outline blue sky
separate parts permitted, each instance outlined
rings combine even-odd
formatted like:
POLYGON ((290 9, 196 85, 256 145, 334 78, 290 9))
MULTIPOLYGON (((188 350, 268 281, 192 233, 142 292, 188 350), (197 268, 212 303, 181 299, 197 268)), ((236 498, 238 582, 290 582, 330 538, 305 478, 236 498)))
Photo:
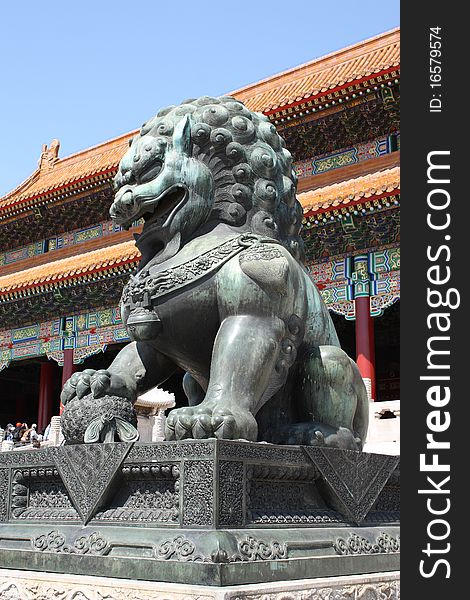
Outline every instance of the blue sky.
POLYGON ((102 0, 71 2, 24 0, 20 2, 2 3, 0 18, 0 123, 3 142, 0 146, 0 195, 5 194, 32 173, 37 165, 42 145, 57 137, 61 143, 60 156, 62 157, 136 128, 165 105, 177 103, 186 98, 202 95, 220 95, 399 25, 399 1, 337 0, 333 2, 278 0, 263 2, 243 0, 164 0, 102 0))

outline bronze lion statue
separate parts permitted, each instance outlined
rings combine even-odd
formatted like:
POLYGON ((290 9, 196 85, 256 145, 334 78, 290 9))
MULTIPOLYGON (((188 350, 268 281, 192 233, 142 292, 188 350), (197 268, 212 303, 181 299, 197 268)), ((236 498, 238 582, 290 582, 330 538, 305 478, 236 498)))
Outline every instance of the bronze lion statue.
POLYGON ((140 217, 145 221, 141 235, 135 239, 143 257, 138 270, 123 290, 121 305, 123 319, 132 342, 125 346, 107 370, 75 373, 64 387, 61 398, 64 405, 86 398, 120 397, 132 402, 144 391, 162 383, 180 367, 186 371, 183 382, 189 406, 171 410, 166 421, 167 440, 211 437, 360 449, 365 439, 368 421, 368 397, 357 366, 341 348, 330 316, 319 292, 303 266, 303 244, 300 235, 302 209, 296 198, 296 179, 290 154, 275 128, 261 113, 254 113, 233 97, 191 99, 163 110, 142 126, 122 160, 115 181, 116 195, 109 212, 114 221, 127 228, 140 217))

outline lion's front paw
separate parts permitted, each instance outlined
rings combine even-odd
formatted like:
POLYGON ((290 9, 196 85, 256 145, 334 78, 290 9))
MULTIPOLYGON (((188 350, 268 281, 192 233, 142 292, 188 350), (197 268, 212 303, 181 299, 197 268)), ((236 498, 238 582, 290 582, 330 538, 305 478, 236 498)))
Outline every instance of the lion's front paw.
POLYGON ((244 410, 229 408, 219 404, 202 403, 197 406, 175 409, 168 414, 165 426, 165 438, 169 440, 217 438, 222 439, 245 439, 256 441, 257 437, 257 422, 251 413, 244 410))
POLYGON ((96 371, 92 369, 87 369, 82 372, 74 373, 64 386, 61 395, 61 401, 63 405, 67 404, 72 398, 76 397, 80 399, 92 392, 95 397, 106 394, 110 386, 110 375, 108 371, 102 370, 96 371))
POLYGON ((100 398, 107 395, 115 395, 128 398, 131 397, 123 381, 106 370, 97 370, 87 369, 82 372, 74 373, 66 383, 61 393, 61 401, 64 406, 75 397, 80 399, 90 394, 95 398, 100 398))

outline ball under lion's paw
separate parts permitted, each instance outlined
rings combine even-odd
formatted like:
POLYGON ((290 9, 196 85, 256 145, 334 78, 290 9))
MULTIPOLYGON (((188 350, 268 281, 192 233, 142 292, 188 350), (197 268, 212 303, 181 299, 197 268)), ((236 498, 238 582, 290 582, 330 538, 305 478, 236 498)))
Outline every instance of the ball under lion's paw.
POLYGON ((101 398, 95 398, 91 393, 80 399, 75 397, 67 403, 62 414, 61 423, 66 444, 78 444, 98 442, 131 441, 136 441, 139 436, 137 429, 137 417, 131 401, 125 398, 114 396, 105 396, 101 398))

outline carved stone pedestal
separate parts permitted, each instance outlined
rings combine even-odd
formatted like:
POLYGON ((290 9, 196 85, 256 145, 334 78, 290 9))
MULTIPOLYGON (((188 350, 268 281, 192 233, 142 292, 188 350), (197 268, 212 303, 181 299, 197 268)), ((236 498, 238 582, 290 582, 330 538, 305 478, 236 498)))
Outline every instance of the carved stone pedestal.
POLYGON ((398 525, 399 489, 398 458, 350 451, 234 441, 188 440, 182 442, 97 444, 55 447, 25 452, 8 452, 0 454, 0 567, 60 573, 219 586, 365 574, 394 571, 399 568, 399 534, 398 525))
POLYGON ((0 600, 172 600, 303 600, 307 598, 311 600, 399 600, 399 572, 390 572, 356 576, 323 578, 237 586, 215 587, 166 583, 85 576, 78 576, 0 569, 0 600))

